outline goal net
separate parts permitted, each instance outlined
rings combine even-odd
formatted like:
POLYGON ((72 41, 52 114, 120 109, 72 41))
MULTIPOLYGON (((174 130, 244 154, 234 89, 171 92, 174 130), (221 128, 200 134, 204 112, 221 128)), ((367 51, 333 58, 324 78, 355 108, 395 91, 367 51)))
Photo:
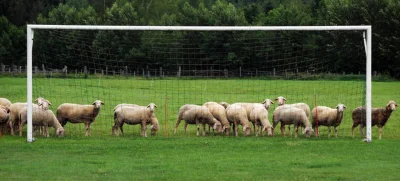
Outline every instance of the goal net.
MULTIPOLYGON (((340 102, 347 107, 343 120, 339 128, 339 137, 351 136, 352 121, 351 114, 352 110, 360 105, 370 107, 371 88, 370 51, 370 26, 301 27, 207 27, 111 26, 28 25, 28 103, 42 96, 53 104, 49 107, 56 114, 57 107, 63 103, 92 104, 96 99, 104 102, 94 122, 90 126, 91 136, 110 136, 114 121, 114 107, 122 102, 146 106, 150 103, 155 103, 157 107, 155 112, 160 125, 157 136, 170 136, 175 125, 179 108, 185 104, 193 104, 202 105, 208 101, 233 103, 238 102, 253 102, 260 103, 267 98, 273 100, 280 96, 286 97, 286 104, 302 102, 308 104, 312 110, 316 106, 326 106, 335 108, 340 102), (367 32, 366 37, 362 35, 367 32)), ((83 123, 75 124, 68 122, 64 127, 67 136, 85 136, 85 127, 83 123)), ((124 125, 125 134, 140 136, 140 126, 124 125)), ((269 120, 272 125, 272 113, 277 106, 277 101, 269 110, 269 120)), ((187 136, 195 136, 195 127, 189 125, 187 136)), ((319 126, 320 137, 328 134, 327 128, 319 126)), ((32 141, 32 127, 28 124, 28 141, 32 141)), ((183 136, 183 123, 178 128, 178 136, 183 136)), ((371 141, 371 130, 367 127, 367 140, 371 141)), ((279 129, 275 129, 275 135, 281 135, 279 129)), ((357 130, 355 136, 361 137, 357 130)))

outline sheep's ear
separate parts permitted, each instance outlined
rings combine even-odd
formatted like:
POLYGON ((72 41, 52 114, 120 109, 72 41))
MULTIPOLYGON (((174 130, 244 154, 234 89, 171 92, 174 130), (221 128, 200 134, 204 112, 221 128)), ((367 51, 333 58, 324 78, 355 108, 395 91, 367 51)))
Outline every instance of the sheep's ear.
POLYGON ((38 101, 38 97, 37 100, 36 98, 34 102, 37 102, 38 101))
POLYGON ((269 102, 272 104, 274 104, 274 102, 272 101, 269 102))
POLYGON ((286 98, 283 98, 284 101, 286 101, 286 98))
POLYGON ((47 100, 48 104, 51 105, 51 102, 47 100))
POLYGON ((101 102, 101 105, 105 105, 104 104, 101 100, 100 104, 101 102))
POLYGON ((347 109, 347 107, 345 106, 342 107, 345 109, 347 109))
POLYGON ((155 106, 153 107, 158 108, 156 104, 153 105, 155 106))
POLYGON ((395 107, 398 107, 397 103, 396 105, 395 103, 395 107))
POLYGON ((266 103, 266 100, 265 100, 261 103, 264 104, 266 103))
POLYGON ((273 99, 276 101, 278 101, 278 98, 273 99))

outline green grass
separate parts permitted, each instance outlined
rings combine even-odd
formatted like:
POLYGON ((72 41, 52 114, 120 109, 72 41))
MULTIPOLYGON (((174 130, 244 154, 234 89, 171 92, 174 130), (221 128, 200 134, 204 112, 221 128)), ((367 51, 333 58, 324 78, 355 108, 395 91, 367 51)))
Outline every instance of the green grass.
MULTIPOLYGON (((383 140, 377 140, 377 128, 373 127, 373 144, 363 143, 357 129, 355 139, 351 138, 351 111, 364 102, 364 81, 314 81, 241 79, 231 80, 222 80, 200 79, 196 80, 154 79, 150 80, 134 79, 82 79, 34 78, 34 97, 43 96, 52 102, 52 110, 62 103, 69 102, 89 104, 98 98, 105 102, 98 118, 92 126, 92 137, 84 137, 84 126, 80 124, 66 124, 66 137, 60 138, 53 137, 49 138, 38 137, 33 144, 26 143, 25 138, 7 135, 0 138, 0 159, 3 166, 0 167, 0 178, 7 180, 167 180, 320 180, 399 180, 400 176, 396 171, 400 169, 398 149, 400 149, 400 124, 398 111, 394 111, 388 123, 383 129, 383 140), (201 104, 207 101, 246 102, 259 102, 266 98, 274 98, 278 96, 285 96, 289 102, 306 102, 313 108, 315 95, 317 104, 333 107, 342 102, 349 108, 345 111, 344 121, 339 129, 339 138, 327 138, 327 130, 324 126, 320 128, 321 137, 306 139, 302 135, 297 138, 289 137, 282 137, 278 130, 275 137, 233 137, 217 136, 196 137, 194 126, 189 125, 189 133, 183 136, 183 123, 178 129, 178 135, 171 135, 176 119, 176 114, 180 106, 187 103, 201 104), (156 113, 161 125, 161 129, 156 136, 145 138, 139 136, 139 126, 125 125, 125 137, 110 136, 113 123, 112 110, 115 105, 124 102, 144 105, 154 101, 158 106, 156 113), (169 137, 164 136, 168 129, 169 137)), ((26 79, 1 77, 0 97, 5 97, 13 102, 26 101, 26 79)), ((383 107, 390 100, 398 100, 400 82, 373 82, 373 107, 383 107)), ((270 109, 270 117, 275 105, 270 109)))

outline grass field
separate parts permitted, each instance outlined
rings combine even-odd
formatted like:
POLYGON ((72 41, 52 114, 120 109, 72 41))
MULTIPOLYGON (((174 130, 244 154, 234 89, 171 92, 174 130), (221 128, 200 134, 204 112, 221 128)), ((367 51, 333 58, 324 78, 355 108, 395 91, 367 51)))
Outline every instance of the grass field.
MULTIPOLYGON (((84 126, 79 124, 66 124, 66 137, 58 138, 53 136, 49 138, 37 137, 37 141, 31 144, 27 144, 24 137, 6 135, 0 138, 0 156, 3 164, 0 168, 0 178, 8 180, 91 180, 234 180, 399 180, 400 176, 397 172, 400 168, 399 160, 400 136, 399 112, 395 111, 384 128, 382 140, 377 140, 377 128, 373 127, 373 144, 361 143, 362 138, 357 129, 355 138, 351 138, 351 110, 364 103, 364 81, 308 81, 229 79, 201 79, 197 80, 155 79, 146 80, 133 78, 113 79, 78 79, 34 78, 34 97, 43 96, 52 102, 51 110, 55 110, 60 103, 69 102, 88 104, 99 98, 105 103, 96 121, 92 126, 92 137, 84 137, 84 126), (298 102, 307 102, 312 109, 315 103, 332 107, 343 102, 347 107, 343 122, 339 129, 339 138, 327 138, 327 128, 320 128, 321 137, 307 139, 302 135, 297 138, 280 136, 280 131, 276 131, 275 137, 242 137, 232 137, 207 135, 206 137, 196 137, 194 126, 189 126, 189 133, 183 136, 183 123, 178 129, 178 135, 171 135, 176 119, 176 114, 180 106, 187 103, 201 104, 208 101, 245 102, 259 102, 266 98, 274 98, 278 96, 284 96, 288 99, 287 103, 298 102), (156 113, 161 125, 161 129, 156 136, 145 138, 139 136, 139 126, 125 126, 125 137, 110 136, 113 123, 112 108, 119 103, 134 103, 145 105, 151 102, 157 103, 158 107, 156 113), (166 130, 170 136, 165 137, 166 130)), ((384 107, 389 100, 398 100, 400 82, 373 82, 373 107, 384 107)), ((1 77, 2 88, 0 92, 0 97, 5 97, 13 102, 26 101, 26 78, 17 78, 1 77)), ((270 110, 270 116, 276 104, 270 110)))

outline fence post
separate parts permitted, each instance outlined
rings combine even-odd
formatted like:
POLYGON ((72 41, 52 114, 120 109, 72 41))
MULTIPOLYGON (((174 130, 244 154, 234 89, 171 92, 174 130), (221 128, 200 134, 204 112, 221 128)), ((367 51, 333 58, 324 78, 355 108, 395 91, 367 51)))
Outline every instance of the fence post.
POLYGON ((46 72, 44 64, 42 64, 42 70, 45 75, 46 73, 46 72))
POLYGON ((1 70, 3 74, 5 71, 5 65, 3 64, 1 64, 1 70))
POLYGON ((273 68, 273 75, 275 78, 276 74, 276 70, 277 69, 273 68))
POLYGON ((106 70, 105 74, 108 75, 108 66, 106 66, 106 70))
POLYGON ((228 78, 228 70, 226 69, 224 69, 224 74, 225 78, 228 78))
POLYGON ((181 76, 181 66, 179 66, 178 69, 177 77, 180 78, 181 76))
POLYGON ((125 73, 127 76, 128 72, 128 68, 129 67, 125 66, 125 73))
POLYGON ((239 71, 239 76, 242 77, 242 70, 240 66, 239 71))
POLYGON ((87 66, 84 66, 84 74, 87 74, 87 66))
POLYGON ((160 67, 160 77, 162 77, 162 67, 160 67))

